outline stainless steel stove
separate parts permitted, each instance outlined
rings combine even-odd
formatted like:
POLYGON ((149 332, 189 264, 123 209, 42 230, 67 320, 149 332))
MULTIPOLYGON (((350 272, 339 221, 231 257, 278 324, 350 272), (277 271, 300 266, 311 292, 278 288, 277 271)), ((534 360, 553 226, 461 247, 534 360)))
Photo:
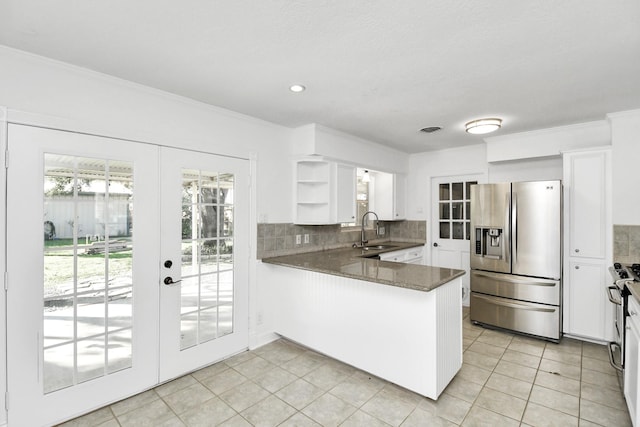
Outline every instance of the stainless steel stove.
POLYGON ((630 292, 626 284, 640 281, 640 263, 636 263, 624 266, 619 263, 615 263, 614 266, 609 268, 614 284, 606 288, 609 301, 615 305, 614 313, 615 313, 614 323, 615 327, 614 334, 614 341, 609 343, 609 357, 611 365, 619 372, 619 377, 621 386, 623 382, 625 338, 626 317, 628 316, 628 299, 630 292))

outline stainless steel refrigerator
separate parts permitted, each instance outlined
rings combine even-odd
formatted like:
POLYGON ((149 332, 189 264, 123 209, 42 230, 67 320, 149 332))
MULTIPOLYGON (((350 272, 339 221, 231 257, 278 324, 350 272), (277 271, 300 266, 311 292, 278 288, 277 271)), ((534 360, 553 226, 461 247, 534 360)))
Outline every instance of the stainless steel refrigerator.
POLYGON ((557 341, 561 338, 562 305, 561 290, 562 256, 561 246, 562 226, 562 186, 560 180, 471 185, 471 243, 470 254, 471 278, 470 320, 475 323, 504 328, 557 341))

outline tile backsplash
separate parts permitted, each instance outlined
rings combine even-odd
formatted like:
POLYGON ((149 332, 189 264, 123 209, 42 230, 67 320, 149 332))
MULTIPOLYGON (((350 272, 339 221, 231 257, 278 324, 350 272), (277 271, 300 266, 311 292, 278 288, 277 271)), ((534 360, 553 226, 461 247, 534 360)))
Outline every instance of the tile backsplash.
MULTIPOLYGON (((346 247, 360 242, 360 228, 351 227, 346 230, 338 224, 313 226, 309 225, 297 225, 290 223, 257 223, 257 259, 262 258, 346 247), (296 235, 301 235, 301 243, 296 245, 296 235), (304 243, 305 235, 309 236, 309 243, 304 243)), ((408 220, 404 221, 380 221, 380 227, 384 227, 385 231, 383 235, 376 236, 373 229, 365 229, 365 238, 371 242, 391 240, 421 243, 426 243, 426 221, 417 221, 408 220)))
POLYGON ((623 264, 637 263, 640 262, 640 225, 614 225, 614 233, 613 258, 615 262, 619 262, 623 264))

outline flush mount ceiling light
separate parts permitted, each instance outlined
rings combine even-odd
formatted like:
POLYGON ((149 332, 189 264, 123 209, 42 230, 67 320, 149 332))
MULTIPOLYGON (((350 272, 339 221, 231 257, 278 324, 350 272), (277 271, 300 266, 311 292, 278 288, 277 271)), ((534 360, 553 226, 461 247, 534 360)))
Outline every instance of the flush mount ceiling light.
POLYGON ((473 134, 484 134, 492 132, 500 128, 501 126, 502 120, 497 118, 488 118, 484 119, 480 119, 471 121, 465 124, 466 132, 473 134))
POLYGON ((293 84, 295 85, 291 85, 289 89, 293 92, 295 93, 299 93, 305 91, 306 87, 302 85, 298 84, 293 84))
POLYGON ((370 183, 370 175, 368 170, 365 170, 362 177, 362 182, 368 183, 369 181, 370 183))

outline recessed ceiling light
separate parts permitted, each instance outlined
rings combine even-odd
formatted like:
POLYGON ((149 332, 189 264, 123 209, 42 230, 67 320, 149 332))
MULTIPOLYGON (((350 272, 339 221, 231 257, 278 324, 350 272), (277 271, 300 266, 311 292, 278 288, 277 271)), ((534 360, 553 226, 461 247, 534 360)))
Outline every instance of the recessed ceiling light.
POLYGON ((293 84, 295 85, 291 85, 289 89, 293 92, 295 93, 299 93, 305 91, 306 87, 302 85, 298 84, 293 84))
POLYGON ((473 134, 484 134, 492 132, 500 128, 501 126, 502 120, 498 118, 488 118, 484 119, 479 119, 466 123, 465 127, 467 132, 473 134))

